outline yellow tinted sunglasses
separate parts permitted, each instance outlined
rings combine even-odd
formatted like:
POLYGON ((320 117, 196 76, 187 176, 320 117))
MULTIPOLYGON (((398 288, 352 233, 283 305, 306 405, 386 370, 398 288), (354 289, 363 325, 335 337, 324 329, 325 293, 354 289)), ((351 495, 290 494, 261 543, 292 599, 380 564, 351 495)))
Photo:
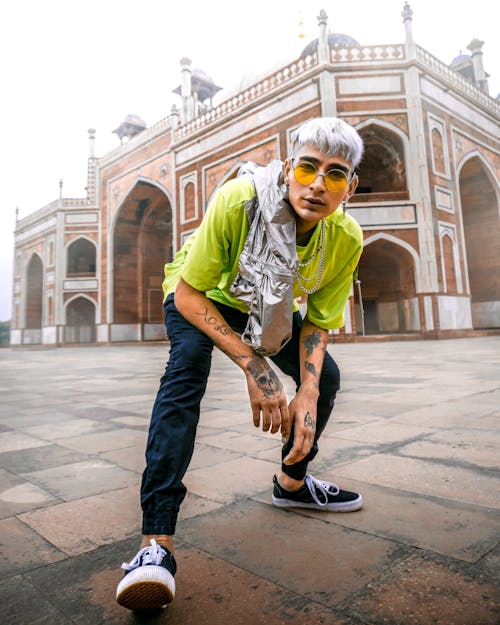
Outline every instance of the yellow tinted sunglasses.
POLYGON ((306 162, 299 162, 293 169, 295 179, 302 185, 309 185, 316 181, 318 176, 322 177, 325 186, 327 190, 338 192, 344 190, 347 186, 349 182, 348 175, 342 170, 333 168, 324 173, 320 173, 312 163, 306 162))

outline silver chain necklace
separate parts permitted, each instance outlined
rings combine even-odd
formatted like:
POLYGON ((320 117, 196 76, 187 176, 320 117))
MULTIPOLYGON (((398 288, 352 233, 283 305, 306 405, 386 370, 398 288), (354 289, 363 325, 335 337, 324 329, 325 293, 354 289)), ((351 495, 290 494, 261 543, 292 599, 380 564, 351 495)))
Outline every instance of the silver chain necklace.
POLYGON ((311 294, 318 290, 323 275, 324 267, 325 246, 326 232, 326 222, 323 218, 321 228, 320 241, 319 245, 311 257, 307 261, 298 263, 299 268, 305 268, 311 264, 318 254, 320 255, 318 266, 314 274, 309 277, 306 277, 300 273, 300 269, 297 270, 296 279, 298 285, 303 292, 307 294, 311 294), (313 287, 309 288, 305 284, 311 282, 316 279, 313 287))

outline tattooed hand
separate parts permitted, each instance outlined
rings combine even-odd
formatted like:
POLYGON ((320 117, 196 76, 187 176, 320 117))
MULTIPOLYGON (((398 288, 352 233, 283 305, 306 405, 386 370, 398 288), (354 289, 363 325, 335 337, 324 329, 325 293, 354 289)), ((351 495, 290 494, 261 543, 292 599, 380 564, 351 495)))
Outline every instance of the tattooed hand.
POLYGON ((253 355, 246 364, 247 383, 253 418, 255 427, 259 427, 262 414, 262 431, 269 431, 274 434, 281 428, 281 433, 284 438, 289 437, 290 423, 286 396, 280 380, 265 358, 253 355))
POLYGON ((305 458, 310 451, 314 443, 316 432, 316 409, 317 399, 301 396, 300 391, 290 404, 290 412, 293 424, 293 446, 289 453, 284 459, 284 464, 289 465, 294 464, 305 458), (305 407, 309 405, 309 410, 305 407))

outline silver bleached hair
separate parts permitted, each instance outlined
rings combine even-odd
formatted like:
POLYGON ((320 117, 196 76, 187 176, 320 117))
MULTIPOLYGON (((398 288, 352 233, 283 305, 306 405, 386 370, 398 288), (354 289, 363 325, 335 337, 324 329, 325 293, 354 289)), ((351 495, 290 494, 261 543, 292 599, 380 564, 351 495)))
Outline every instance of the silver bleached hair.
POLYGON ((336 117, 322 117, 309 119, 292 132, 291 139, 292 156, 296 154, 301 148, 307 145, 314 147, 329 157, 338 156, 350 163, 353 169, 358 166, 363 154, 363 142, 359 134, 351 125, 336 117))

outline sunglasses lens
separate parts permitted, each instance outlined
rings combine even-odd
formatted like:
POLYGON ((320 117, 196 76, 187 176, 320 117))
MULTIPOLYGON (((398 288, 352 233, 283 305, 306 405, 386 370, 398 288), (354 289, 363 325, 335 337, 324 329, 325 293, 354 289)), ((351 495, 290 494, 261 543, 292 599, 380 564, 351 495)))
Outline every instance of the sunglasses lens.
POLYGON ((326 174, 319 174, 316 168, 312 164, 305 162, 301 162, 295 166, 294 171, 295 179, 301 184, 306 185, 310 185, 317 179, 318 175, 322 177, 326 188, 331 191, 341 191, 345 189, 348 183, 347 175, 342 170, 334 169, 329 170, 326 174))
POLYGON ((296 179, 300 184, 307 185, 311 184, 317 176, 317 172, 316 168, 312 165, 308 163, 299 163, 294 170, 294 174, 296 179))
POLYGON ((348 181, 346 175, 343 171, 334 169, 328 171, 325 177, 325 185, 327 189, 334 191, 339 191, 345 189, 347 185, 348 181))

